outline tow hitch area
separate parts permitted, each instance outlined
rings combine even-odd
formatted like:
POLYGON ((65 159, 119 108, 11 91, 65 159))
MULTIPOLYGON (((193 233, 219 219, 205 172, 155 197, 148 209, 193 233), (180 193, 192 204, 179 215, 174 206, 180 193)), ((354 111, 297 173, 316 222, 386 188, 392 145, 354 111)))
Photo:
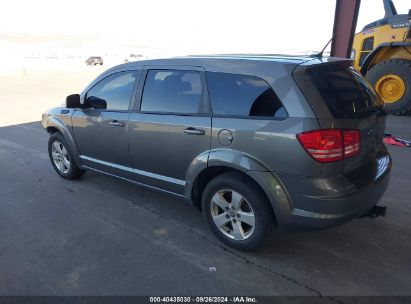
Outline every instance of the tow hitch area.
POLYGON ((358 217, 359 218, 375 218, 381 216, 385 217, 384 216, 386 215, 387 207, 383 206, 374 206, 364 214, 358 217))

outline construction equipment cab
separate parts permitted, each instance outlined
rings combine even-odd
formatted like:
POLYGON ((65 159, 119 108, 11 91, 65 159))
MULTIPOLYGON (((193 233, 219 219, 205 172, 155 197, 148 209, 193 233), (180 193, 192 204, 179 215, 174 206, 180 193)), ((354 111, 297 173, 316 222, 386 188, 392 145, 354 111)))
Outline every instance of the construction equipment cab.
POLYGON ((354 61, 354 67, 361 72, 374 87, 384 102, 386 111, 395 115, 403 114, 411 110, 411 10, 407 14, 398 14, 392 0, 383 0, 385 12, 384 18, 366 25, 361 31, 355 35, 353 43, 353 48, 351 56, 354 61))

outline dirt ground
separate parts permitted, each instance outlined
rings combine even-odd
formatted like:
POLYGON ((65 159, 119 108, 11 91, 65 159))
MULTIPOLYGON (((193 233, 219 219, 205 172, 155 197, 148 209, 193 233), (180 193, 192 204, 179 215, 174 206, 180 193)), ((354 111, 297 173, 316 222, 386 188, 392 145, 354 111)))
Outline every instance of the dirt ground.
POLYGON ((0 127, 15 124, 41 120, 41 114, 47 109, 64 103, 67 95, 81 92, 94 78, 107 69, 107 67, 87 67, 63 70, 47 69, 31 69, 22 67, 14 70, 0 72, 0 127))

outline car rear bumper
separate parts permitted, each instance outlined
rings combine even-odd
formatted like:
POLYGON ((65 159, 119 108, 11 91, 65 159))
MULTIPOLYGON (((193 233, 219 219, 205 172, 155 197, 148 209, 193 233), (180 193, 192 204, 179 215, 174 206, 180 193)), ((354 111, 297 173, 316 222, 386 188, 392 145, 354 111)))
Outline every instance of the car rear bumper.
MULTIPOLYGON (((288 202, 279 202, 277 194, 275 198, 267 193, 273 206, 278 227, 286 231, 306 230, 333 227, 347 222, 363 214, 376 205, 388 187, 392 162, 388 153, 378 159, 374 168, 370 168, 373 174, 373 179, 367 184, 360 187, 344 176, 340 176, 332 178, 316 178, 306 177, 284 174, 276 174, 276 178, 281 182, 283 190, 288 199, 288 202)), ((365 172, 368 176, 370 172, 365 172)), ((278 189, 274 190, 278 193, 278 189)))

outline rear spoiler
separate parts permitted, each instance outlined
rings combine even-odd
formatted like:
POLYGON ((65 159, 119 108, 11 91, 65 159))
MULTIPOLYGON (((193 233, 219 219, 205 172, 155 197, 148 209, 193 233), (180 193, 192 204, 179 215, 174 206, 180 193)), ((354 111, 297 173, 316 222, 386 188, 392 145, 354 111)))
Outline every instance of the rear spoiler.
POLYGON ((328 69, 330 68, 335 69, 333 68, 342 69, 348 67, 352 65, 353 60, 344 58, 332 57, 324 57, 326 58, 321 58, 309 60, 297 65, 293 72, 293 73, 297 73, 309 70, 316 69, 328 69))

